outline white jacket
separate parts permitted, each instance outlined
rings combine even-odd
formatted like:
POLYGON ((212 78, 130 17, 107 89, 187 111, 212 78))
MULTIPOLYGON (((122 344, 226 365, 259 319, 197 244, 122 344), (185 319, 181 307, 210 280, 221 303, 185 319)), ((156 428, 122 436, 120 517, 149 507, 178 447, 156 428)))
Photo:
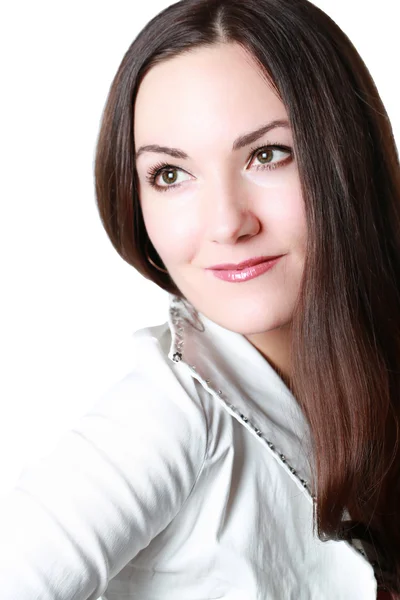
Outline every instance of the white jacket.
POLYGON ((192 310, 188 304, 171 295, 168 323, 140 330, 134 334, 133 372, 117 384, 113 385, 46 458, 25 469, 16 486, 0 505, 0 600, 144 600, 376 600, 377 586, 372 566, 365 555, 348 542, 321 542, 312 532, 313 503, 308 462, 308 428, 295 399, 276 372, 244 336, 225 329, 192 310))

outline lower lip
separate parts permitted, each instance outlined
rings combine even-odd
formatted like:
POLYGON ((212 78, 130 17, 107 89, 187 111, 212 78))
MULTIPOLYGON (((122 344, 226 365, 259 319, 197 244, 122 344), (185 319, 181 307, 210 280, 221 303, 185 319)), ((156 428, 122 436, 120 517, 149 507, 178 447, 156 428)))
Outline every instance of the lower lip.
POLYGON ((273 268, 274 266, 282 257, 277 257, 275 259, 261 263, 239 270, 216 270, 210 269, 214 276, 225 281, 235 282, 239 283, 240 282, 247 281, 263 274, 273 268))

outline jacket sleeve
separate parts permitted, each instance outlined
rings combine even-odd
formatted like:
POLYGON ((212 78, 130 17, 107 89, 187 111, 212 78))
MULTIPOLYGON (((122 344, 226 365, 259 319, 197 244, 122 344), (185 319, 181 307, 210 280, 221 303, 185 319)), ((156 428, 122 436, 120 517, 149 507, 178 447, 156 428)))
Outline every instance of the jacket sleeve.
POLYGON ((151 363, 152 371, 140 367, 109 389, 76 426, 65 434, 52 452, 23 470, 14 488, 0 500, 0 596, 2 600, 97 600, 105 591, 110 580, 173 520, 188 497, 202 469, 207 445, 206 425, 201 405, 184 391, 166 360, 158 357, 155 349, 151 363))

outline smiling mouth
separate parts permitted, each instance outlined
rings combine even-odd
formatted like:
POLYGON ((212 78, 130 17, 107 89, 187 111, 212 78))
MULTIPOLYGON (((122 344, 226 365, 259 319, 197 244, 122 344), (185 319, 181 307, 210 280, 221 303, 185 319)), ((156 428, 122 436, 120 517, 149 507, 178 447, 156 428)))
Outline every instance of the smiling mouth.
POLYGON ((262 275, 272 269, 284 255, 268 260, 240 268, 236 266, 232 269, 215 269, 205 269, 221 280, 231 282, 244 282, 262 275))
POLYGON ((274 255, 272 256, 262 256, 248 259, 237 264, 230 263, 214 265, 215 266, 208 267, 208 269, 215 270, 230 270, 232 271, 237 270, 241 270, 247 267, 254 266, 258 264, 274 260, 284 255, 274 255))

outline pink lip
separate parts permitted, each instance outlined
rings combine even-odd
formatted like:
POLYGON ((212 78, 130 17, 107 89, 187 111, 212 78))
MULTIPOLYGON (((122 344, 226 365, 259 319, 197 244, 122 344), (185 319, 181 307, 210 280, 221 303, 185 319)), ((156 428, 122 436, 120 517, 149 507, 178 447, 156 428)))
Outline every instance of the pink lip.
POLYGON ((206 269, 211 270, 212 274, 216 277, 223 280, 233 282, 241 282, 249 280, 259 276, 273 268, 282 256, 278 256, 278 257, 240 269, 206 269))
POLYGON ((284 255, 276 255, 274 256, 261 256, 249 259, 237 264, 230 263, 214 265, 208 268, 212 270, 237 270, 241 269, 268 261, 273 260, 284 255))

